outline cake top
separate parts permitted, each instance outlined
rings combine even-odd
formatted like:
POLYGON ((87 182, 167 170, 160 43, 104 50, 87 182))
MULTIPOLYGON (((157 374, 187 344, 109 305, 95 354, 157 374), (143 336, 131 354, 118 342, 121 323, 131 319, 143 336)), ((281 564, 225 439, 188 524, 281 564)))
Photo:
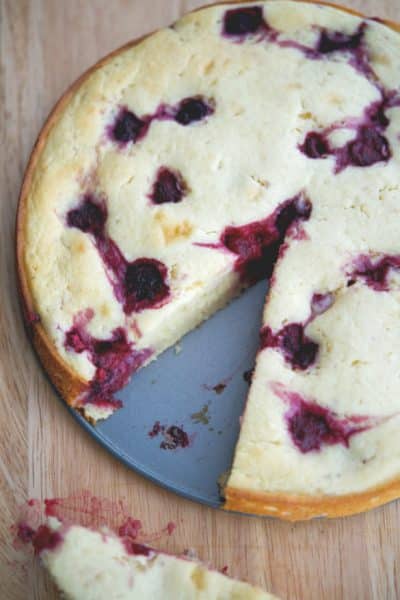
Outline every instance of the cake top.
MULTIPOLYGON (((23 267, 32 321, 39 321, 50 343, 73 376, 88 384, 84 401, 94 418, 107 415, 117 404, 111 395, 127 382, 129 375, 170 343, 166 322, 172 331, 189 312, 187 329, 197 323, 192 315, 223 282, 226 299, 238 288, 270 275, 281 246, 293 222, 300 224, 296 235, 310 235, 309 226, 336 217, 329 196, 333 189, 346 206, 369 206, 369 199, 379 194, 394 198, 398 177, 397 161, 398 99, 397 91, 399 35, 374 20, 366 20, 326 6, 278 1, 249 4, 213 6, 188 15, 176 23, 117 53, 93 70, 64 100, 37 151, 25 202, 23 267)), ((369 253, 360 221, 348 221, 351 242, 342 239, 344 252, 369 253)), ((397 232, 393 219, 383 240, 376 232, 373 250, 392 255, 397 232)), ((281 318, 278 310, 273 318, 278 325, 281 318)), ((314 276, 316 289, 325 288, 314 276)))

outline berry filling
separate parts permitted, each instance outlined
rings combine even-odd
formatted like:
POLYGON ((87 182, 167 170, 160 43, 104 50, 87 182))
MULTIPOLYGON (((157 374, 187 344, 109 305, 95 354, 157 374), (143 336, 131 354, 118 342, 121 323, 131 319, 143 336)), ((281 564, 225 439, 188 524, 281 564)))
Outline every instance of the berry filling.
POLYGON ((391 157, 391 150, 388 140, 383 134, 389 124, 389 120, 385 114, 385 110, 397 105, 398 100, 389 93, 384 96, 381 101, 375 102, 366 108, 362 117, 349 119, 344 123, 337 123, 319 132, 312 131, 307 134, 303 143, 299 145, 300 151, 311 159, 323 159, 332 155, 335 159, 335 172, 338 173, 350 166, 357 167, 368 167, 380 162, 387 162, 391 157), (354 129, 356 133, 355 137, 342 146, 337 148, 331 147, 328 137, 331 132, 342 129, 354 129))
POLYGON ((67 225, 70 227, 76 228, 85 233, 89 233, 95 237, 104 236, 105 225, 107 218, 107 211, 104 202, 97 202, 92 195, 86 194, 82 199, 81 204, 76 208, 70 210, 67 214, 67 225))
POLYGON ((319 39, 316 46, 316 52, 324 55, 339 51, 354 51, 359 49, 362 45, 365 29, 365 23, 362 23, 356 31, 352 34, 348 34, 338 31, 333 31, 325 29, 321 30, 319 39))
POLYGON ((126 108, 122 107, 110 131, 112 139, 123 144, 130 142, 134 143, 140 139, 146 134, 149 124, 149 120, 142 120, 126 108))
POLYGON ((289 323, 275 333, 272 330, 269 326, 264 326, 260 333, 260 350, 267 348, 276 348, 281 352, 286 362, 295 370, 306 370, 315 363, 319 349, 319 345, 305 334, 305 329, 313 320, 331 307, 334 300, 333 294, 329 293, 316 293, 312 295, 310 317, 303 323, 289 323))
POLYGON ((303 453, 320 450, 322 446, 341 444, 348 448, 351 436, 367 430, 377 424, 376 420, 366 416, 354 415, 341 418, 334 412, 311 401, 305 399, 299 394, 285 388, 282 384, 276 382, 270 385, 276 395, 289 404, 289 409, 285 415, 287 428, 294 445, 303 453))
POLYGON ((163 263, 154 259, 142 258, 127 264, 124 277, 125 312, 129 314, 134 311, 137 312, 146 308, 153 308, 161 306, 169 294, 169 287, 165 282, 167 275, 167 269, 163 263))
POLYGON ((145 137, 152 122, 159 120, 172 120, 181 125, 186 126, 194 122, 203 120, 214 112, 215 102, 211 99, 207 99, 200 95, 185 98, 175 105, 161 104, 153 114, 147 115, 140 117, 126 107, 121 107, 112 125, 107 128, 110 139, 124 146, 130 142, 134 144, 145 137))
POLYGON ((281 248, 287 234, 298 221, 308 220, 312 209, 311 202, 301 193, 279 205, 273 213, 265 219, 240 226, 228 226, 223 232, 220 238, 220 243, 210 247, 225 248, 237 256, 234 269, 239 272, 241 278, 251 284, 266 277, 270 277, 281 248))
POLYGON ((128 341, 125 330, 121 327, 114 329, 109 339, 99 339, 92 336, 87 330, 87 324, 93 317, 93 311, 89 309, 75 316, 73 326, 65 333, 65 349, 78 353, 87 352, 90 360, 97 369, 82 399, 84 404, 91 403, 100 407, 116 409, 122 406, 121 402, 113 398, 113 393, 117 391, 127 383, 130 377, 152 354, 151 349, 134 350, 132 343, 128 341))
POLYGON ((223 23, 223 35, 243 37, 257 33, 263 30, 265 26, 262 7, 257 6, 243 8, 231 9, 225 12, 223 23))
POLYGON ((353 285, 358 278, 360 278, 370 287, 376 291, 388 291, 390 288, 389 276, 391 269, 400 270, 400 255, 385 255, 376 257, 372 257, 368 255, 359 255, 353 263, 354 268, 349 274, 348 286, 353 285))
POLYGON ((181 174, 177 171, 162 166, 158 171, 154 185, 151 193, 150 198, 154 204, 177 203, 182 200, 187 191, 187 186, 181 174))
POLYGON ((304 325, 297 323, 290 323, 274 334, 268 326, 264 327, 261 332, 261 349, 268 348, 276 348, 280 350, 286 362, 290 364, 293 369, 305 370, 315 363, 319 347, 317 344, 304 334, 304 325))
POLYGON ((166 282, 168 274, 167 267, 159 261, 149 258, 139 258, 131 262, 127 261, 117 245, 107 234, 105 228, 107 217, 107 211, 105 203, 101 204, 95 201, 91 195, 86 194, 78 207, 69 211, 67 215, 67 224, 93 236, 96 247, 107 270, 117 300, 122 303, 125 314, 129 314, 147 309, 159 308, 169 299, 170 293, 169 287, 166 282))
POLYGON ((331 152, 330 146, 328 141, 324 135, 317 132, 309 132, 306 136, 304 142, 299 147, 302 152, 309 158, 313 159, 317 159, 326 158, 331 152))
POLYGON ((258 34, 257 41, 266 41, 270 43, 274 43, 283 48, 291 48, 300 51, 308 58, 314 60, 320 60, 331 54, 342 52, 350 55, 349 60, 350 65, 376 84, 376 76, 371 67, 366 49, 363 43, 367 24, 363 21, 354 33, 349 33, 321 28, 316 43, 313 47, 304 45, 296 40, 286 39, 282 33, 270 26, 264 17, 262 7, 256 6, 226 10, 224 17, 222 29, 222 35, 241 41, 248 37, 258 34))
POLYGON ((200 96, 190 97, 182 100, 177 106, 174 111, 174 120, 181 125, 186 126, 194 122, 201 121, 214 112, 213 103, 204 99, 204 98, 200 96))

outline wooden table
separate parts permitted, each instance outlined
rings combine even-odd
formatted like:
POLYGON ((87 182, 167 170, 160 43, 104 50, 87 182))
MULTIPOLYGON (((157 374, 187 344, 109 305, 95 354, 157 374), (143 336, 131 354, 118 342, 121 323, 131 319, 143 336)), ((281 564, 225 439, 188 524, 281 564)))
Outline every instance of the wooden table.
MULTIPOLYGON (((9 563, 15 559, 8 530, 17 515, 17 505, 29 497, 65 496, 85 488, 115 500, 124 496, 133 514, 142 519, 146 528, 157 529, 170 520, 178 522, 178 529, 163 543, 169 550, 179 552, 188 547, 195 547, 200 557, 219 567, 227 564, 231 574, 267 588, 288 600, 366 600, 393 600, 400 597, 400 501, 367 514, 330 522, 320 521, 294 525, 276 521, 237 516, 199 506, 160 489, 129 470, 109 455, 84 432, 55 397, 33 354, 22 327, 15 285, 13 243, 15 213, 20 183, 30 150, 45 117, 60 94, 81 72, 105 54, 133 38, 175 20, 179 15, 204 3, 198 0, 0 0, 1 89, 0 151, 1 155, 0 318, 0 388, 1 402, 0 425, 0 600, 51 600, 57 597, 54 587, 35 561, 27 561, 25 571, 9 563)), ((400 20, 400 0, 346 0, 349 6, 373 15, 400 20)))

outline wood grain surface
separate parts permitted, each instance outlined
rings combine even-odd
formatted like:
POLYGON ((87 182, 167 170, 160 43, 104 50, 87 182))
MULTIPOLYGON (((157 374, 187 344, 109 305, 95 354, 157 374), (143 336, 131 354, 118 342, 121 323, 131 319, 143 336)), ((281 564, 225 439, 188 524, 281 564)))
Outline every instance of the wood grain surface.
MULTIPOLYGON (((133 38, 175 20, 181 14, 202 4, 202 0, 0 0, 0 166, 1 170, 0 265, 0 600, 52 600, 58 597, 54 588, 35 560, 27 560, 23 568, 15 565, 16 554, 10 543, 9 527, 17 519, 17 505, 30 497, 66 496, 85 488, 96 494, 114 499, 125 498, 133 514, 142 520, 147 529, 158 529, 171 519, 179 524, 176 532, 163 543, 169 550, 178 552, 193 546, 201 558, 218 567, 228 565, 230 574, 263 586, 286 600, 400 600, 400 501, 366 514, 335 521, 318 521, 294 525, 276 521, 237 516, 199 506, 160 489, 129 470, 110 456, 83 431, 57 399, 39 366, 22 327, 15 285, 13 240, 15 212, 20 184, 31 147, 47 114, 64 89, 85 69, 105 54, 133 38)), ((348 6, 372 15, 400 21, 400 0, 347 0, 348 6)))

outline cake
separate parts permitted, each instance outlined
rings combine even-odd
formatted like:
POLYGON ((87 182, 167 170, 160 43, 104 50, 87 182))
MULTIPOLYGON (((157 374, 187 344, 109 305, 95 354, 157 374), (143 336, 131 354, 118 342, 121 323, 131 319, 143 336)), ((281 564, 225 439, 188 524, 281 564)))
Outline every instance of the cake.
POLYGON ((37 351, 50 377, 66 401, 93 422, 109 416, 120 404, 113 396, 133 374, 257 280, 271 278, 261 327, 260 346, 231 473, 224 491, 226 508, 293 519, 350 514, 376 506, 400 496, 399 387, 400 245, 397 238, 400 209, 400 38, 396 26, 321 4, 278 0, 214 6, 189 14, 174 25, 124 47, 94 66, 63 96, 44 127, 31 158, 22 188, 17 225, 18 271, 26 319, 37 351))
POLYGON ((32 537, 33 544, 43 563, 66 600, 140 600, 144 599, 161 600, 174 600, 179 597, 188 600, 273 600, 273 596, 249 584, 232 579, 218 571, 212 570, 197 561, 160 552, 132 540, 129 536, 123 535, 119 536, 106 529, 98 531, 78 525, 63 525, 56 519, 50 518, 47 524, 41 525, 32 537))

